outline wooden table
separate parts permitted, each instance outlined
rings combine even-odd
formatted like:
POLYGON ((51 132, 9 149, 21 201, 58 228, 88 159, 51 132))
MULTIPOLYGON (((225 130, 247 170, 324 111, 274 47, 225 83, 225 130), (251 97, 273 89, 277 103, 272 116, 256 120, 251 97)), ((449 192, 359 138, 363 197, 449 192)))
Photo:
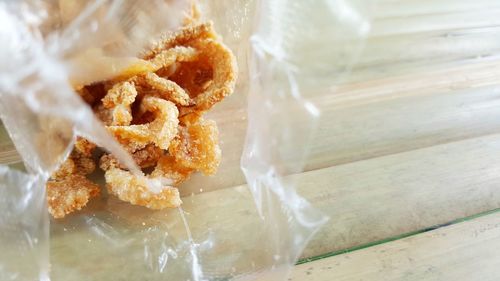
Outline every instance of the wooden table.
POLYGON ((500 255, 496 248, 500 245, 500 175, 499 94, 500 62, 496 55, 500 49, 499 22, 500 3, 496 1, 411 1, 380 1, 366 49, 347 82, 339 87, 339 101, 326 105, 336 109, 328 111, 324 126, 330 128, 320 139, 330 138, 329 145, 314 147, 309 171, 299 175, 304 192, 319 208, 332 215, 332 220, 313 240, 305 251, 303 260, 294 269, 288 280, 500 280, 500 255))
MULTIPOLYGON (((500 150, 500 57, 500 1, 490 0, 380 0, 373 16, 372 30, 366 40, 366 47, 347 77, 338 83, 331 94, 312 99, 323 110, 319 128, 314 138, 304 172, 289 177, 296 182, 299 193, 332 218, 307 246, 298 265, 294 268, 290 280, 500 280, 500 215, 500 150)), ((217 228, 217 224, 248 220, 247 227, 252 228, 255 209, 238 164, 246 127, 246 112, 238 101, 230 99, 224 107, 224 113, 214 113, 211 117, 219 121, 223 151, 232 151, 225 155, 218 176, 210 178, 197 176, 181 189, 189 216, 190 224, 204 234, 203 228, 217 228), (232 209, 231 213, 221 213, 213 210, 222 205, 232 209), (224 118, 229 114, 236 117, 230 121, 224 118)), ((54 259, 63 260, 69 267, 79 261, 69 256, 68 241, 85 240, 90 236, 74 231, 69 238, 56 229, 53 234, 54 259)), ((143 214, 150 216, 144 224, 160 220, 162 215, 135 208, 136 214, 126 222, 144 221, 143 214)), ((120 215, 130 212, 116 202, 105 210, 120 215)), ((232 231, 220 234, 221 239, 237 234, 232 231)), ((125 261, 118 260, 112 265, 126 267, 125 261)), ((65 271, 70 272, 76 281, 79 272, 65 271)))

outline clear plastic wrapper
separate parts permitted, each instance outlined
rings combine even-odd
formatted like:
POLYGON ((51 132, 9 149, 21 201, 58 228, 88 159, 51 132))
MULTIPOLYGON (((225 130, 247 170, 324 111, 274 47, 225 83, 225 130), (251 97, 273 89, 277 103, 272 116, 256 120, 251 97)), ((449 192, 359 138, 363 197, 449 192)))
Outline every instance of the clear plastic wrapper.
MULTIPOLYGON (((277 1, 200 1, 202 19, 214 20, 215 29, 236 55, 240 71, 235 93, 211 113, 218 122, 230 122, 235 108, 247 113, 248 122, 244 150, 223 151, 223 156, 242 152, 241 165, 248 185, 184 198, 182 208, 155 211, 128 204, 110 196, 103 196, 90 202, 86 208, 61 220, 51 220, 50 229, 45 203, 44 182, 70 153, 76 135, 86 137, 116 156, 132 170, 137 169, 130 157, 107 132, 88 107, 74 92, 73 87, 113 77, 134 63, 134 57, 163 32, 178 29, 191 5, 187 1, 92 1, 32 1, 0 3, 0 15, 6 23, 0 28, 0 38, 5 44, 1 51, 0 116, 25 164, 27 173, 0 168, 0 185, 6 186, 2 199, 2 246, 18 246, 17 265, 34 262, 37 266, 26 270, 12 265, 11 252, 5 251, 0 262, 2 280, 79 280, 253 280, 284 280, 310 239, 328 219, 294 191, 294 182, 284 177, 301 171, 320 111, 310 98, 332 85, 331 77, 342 77, 360 51, 362 39, 370 27, 367 15, 367 1, 316 1, 312 3, 277 1), (332 48, 321 48, 326 43, 332 48)), ((190 185, 203 190, 205 178, 195 178, 190 185)), ((224 162, 215 178, 224 174, 224 162)))
MULTIPOLYGON (((178 29, 189 3, 181 1, 149 1, 142 6, 126 1, 15 1, 2 3, 0 11, 5 24, 0 27, 2 41, 0 87, 1 91, 0 116, 25 163, 27 174, 2 168, 0 179, 3 211, 0 243, 6 254, 0 256, 0 277, 4 280, 50 279, 55 280, 283 280, 298 257, 312 258, 408 233, 497 207, 498 125, 498 82, 496 76, 500 46, 497 12, 500 6, 494 1, 381 1, 343 0, 299 1, 213 0, 199 2, 202 18, 214 21, 215 29, 238 58, 239 76, 235 93, 206 115, 219 124, 223 158, 216 177, 196 175, 180 187, 183 203, 181 209, 153 211, 105 195, 92 201, 85 209, 61 220, 51 220, 49 225, 45 210, 43 182, 67 154, 76 134, 85 135, 116 154, 121 152, 73 92, 75 84, 109 78, 134 62, 133 57, 160 32, 178 29)), ((14 163, 13 145, 3 132, 0 139, 0 163, 14 163)))

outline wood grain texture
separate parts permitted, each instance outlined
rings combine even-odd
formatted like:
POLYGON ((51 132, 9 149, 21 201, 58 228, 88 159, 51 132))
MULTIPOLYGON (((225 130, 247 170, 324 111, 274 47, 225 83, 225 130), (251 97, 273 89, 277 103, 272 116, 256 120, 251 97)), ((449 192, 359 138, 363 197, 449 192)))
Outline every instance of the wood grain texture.
MULTIPOLYGON (((331 216, 331 220, 314 238, 303 253, 303 257, 310 257, 365 244, 500 207, 500 195, 497 191, 500 183, 500 134, 483 137, 410 151, 293 175, 286 181, 295 183, 299 192, 321 210, 331 216)), ((53 222, 51 232, 51 255, 54 280, 80 280, 85 277, 89 280, 99 280, 112 277, 127 280, 139 278, 154 278, 155 266, 152 270, 144 262, 145 258, 156 260, 163 251, 153 251, 143 256, 144 247, 166 243, 166 247, 176 249, 186 237, 186 232, 176 210, 153 211, 111 198, 94 200, 89 208, 62 221, 53 222), (84 268, 90 264, 100 264, 90 272, 84 268), (163 233, 168 233, 168 239, 164 239, 163 233), (115 268, 123 268, 119 273, 115 268)), ((261 269, 264 264, 269 264, 268 260, 263 259, 261 249, 272 249, 273 242, 266 238, 266 231, 258 215, 251 195, 245 185, 184 197, 184 208, 194 241, 201 243, 211 241, 212 248, 202 255, 205 273, 214 278, 228 277, 235 271, 241 273, 261 269), (232 267, 224 266, 229 260, 232 267)), ((167 268, 177 268, 160 276, 182 276, 182 261, 186 253, 180 250, 178 259, 168 259, 167 268)), ((378 256, 368 256, 363 263, 353 263, 352 268, 360 268, 364 264, 378 264, 378 256)))
POLYGON ((497 191, 500 186, 500 134, 489 136, 439 145, 365 160, 313 171, 294 176, 300 193, 332 219, 315 237, 302 254, 305 258, 365 244, 432 226, 500 207, 500 195, 497 191))
POLYGON ((500 214, 496 213, 487 216, 399 240, 348 253, 303 264, 295 267, 289 280, 328 281, 332 280, 345 281, 359 280, 370 281, 397 281, 446 280, 467 281, 478 280, 495 281, 500 279, 500 255, 498 251, 500 244, 500 214))
MULTIPOLYGON (((406 75, 343 85, 331 90, 331 94, 325 94, 311 99, 322 111, 322 117, 318 120, 317 129, 310 144, 310 154, 305 164, 305 170, 309 171, 380 156, 392 154, 500 132, 500 111, 496 110, 500 103, 500 89, 497 85, 500 74, 500 61, 491 61, 467 65, 442 68, 417 75, 406 75)), ((213 117, 219 122, 224 155, 219 174, 211 178, 197 176, 180 189, 183 194, 199 193, 200 188, 207 191, 243 184, 245 180, 239 166, 239 161, 243 146, 246 120, 244 116, 245 111, 232 109, 213 117), (224 121, 224 116, 235 116, 234 120, 224 121)), ((304 121, 298 120, 297 128, 305 126, 304 121)))
MULTIPOLYGON (((310 155, 305 164, 305 172, 286 178, 315 206, 331 217, 330 222, 322 229, 305 250, 303 257, 310 257, 362 245, 500 207, 498 188, 500 184, 500 62, 496 56, 500 50, 500 2, 483 0, 472 1, 440 0, 380 0, 364 52, 352 67, 350 74, 339 78, 330 76, 311 81, 318 84, 302 92, 323 111, 310 145, 310 155)), ((219 123, 223 158, 218 176, 212 177, 196 176, 181 188, 189 221, 195 240, 200 241, 213 234, 219 242, 214 261, 205 267, 216 276, 227 276, 232 269, 219 269, 215 258, 234 260, 240 271, 251 271, 262 262, 255 247, 266 237, 256 232, 260 222, 239 165, 246 129, 246 115, 243 90, 249 85, 241 84, 238 92, 209 115, 219 123), (247 243, 236 254, 232 246, 240 245, 243 240, 247 243)), ((183 227, 172 210, 153 212, 111 199, 93 202, 83 215, 97 214, 93 222, 106 222, 105 227, 86 228, 70 219, 53 228, 51 256, 62 265, 57 269, 63 277, 69 274, 77 280, 90 270, 71 272, 81 265, 81 255, 100 267, 92 270, 97 279, 102 280, 117 268, 124 268, 118 273, 125 278, 142 278, 149 269, 130 264, 126 258, 107 261, 102 250, 112 240, 91 231, 107 229, 111 238, 118 234, 119 241, 131 241, 131 250, 143 247, 144 232, 141 222, 159 232, 166 230, 179 241, 186 239, 183 227), (65 224, 71 225, 70 231, 62 230, 65 224)), ((473 277, 459 270, 456 276, 451 273, 451 267, 467 268, 465 257, 472 259, 473 244, 455 244, 470 236, 462 229, 451 241, 425 242, 416 241, 427 253, 419 252, 404 239, 390 255, 379 252, 365 255, 333 275, 338 277, 317 280, 349 280, 390 277, 394 280, 423 280, 451 280, 461 274, 466 277, 473 277), (435 260, 443 275, 433 272, 424 260, 433 258, 434 246, 438 257, 452 252, 457 255, 452 262, 435 260), (419 264, 399 259, 398 250, 419 258, 419 264)), ((307 269, 294 278, 298 280, 311 280, 307 264, 299 267, 307 269)), ((11 155, 1 156, 13 146, 3 146, 0 140, 0 158, 13 159, 11 155)), ((478 246, 478 254, 494 257, 485 246, 478 246)), ((337 262, 351 259, 351 255, 332 258, 337 262)), ((115 250, 118 256, 126 254, 118 245, 115 250)), ((474 261, 469 269, 477 270, 479 265, 474 261)), ((83 219, 81 224, 89 227, 89 222, 83 219)), ((298 120, 298 128, 307 125, 298 120)), ((489 233, 498 233, 496 225, 489 233)), ((487 268, 498 266, 491 261, 487 268)))

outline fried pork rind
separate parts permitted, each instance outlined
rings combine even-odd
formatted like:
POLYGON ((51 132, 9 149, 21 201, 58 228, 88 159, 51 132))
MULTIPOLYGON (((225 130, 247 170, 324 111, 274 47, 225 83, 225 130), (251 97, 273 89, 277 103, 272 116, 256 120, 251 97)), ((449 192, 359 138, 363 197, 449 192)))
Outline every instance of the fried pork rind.
POLYGON ((186 167, 177 162, 175 158, 169 155, 165 155, 158 160, 156 166, 154 170, 151 174, 151 177, 156 178, 164 178, 168 179, 172 181, 174 186, 178 185, 188 179, 190 175, 194 172, 194 169, 186 167))
MULTIPOLYGON (((155 66, 155 71, 172 66, 175 62, 181 62, 194 61, 197 57, 197 50, 191 47, 176 46, 169 49, 164 50, 157 54, 152 58, 150 59, 150 63, 155 66)), ((147 73, 152 73, 151 71, 147 73)))
POLYGON ((150 53, 145 56, 146 59, 153 59, 161 53, 162 49, 177 48, 180 46, 191 47, 198 51, 195 58, 188 61, 178 62, 176 70, 173 74, 168 76, 168 79, 173 81, 186 91, 192 100, 190 106, 180 108, 180 116, 196 111, 207 111, 215 104, 233 92, 237 74, 237 68, 234 56, 228 48, 218 41, 211 23, 203 23, 201 24, 187 26, 178 32, 169 37, 165 38, 154 46, 150 53))
POLYGON ((133 152, 143 148, 148 144, 152 143, 162 149, 168 149, 170 142, 177 134, 178 120, 178 109, 173 103, 156 97, 148 96, 142 100, 139 110, 139 114, 145 114, 147 111, 153 113, 154 119, 152 122, 145 124, 125 126, 107 126, 108 130, 112 133, 119 142, 133 152))
POLYGON ((166 34, 162 36, 162 38, 154 43, 148 52, 144 55, 144 59, 149 60, 153 58, 160 53, 165 50, 173 48, 177 46, 189 46, 192 41, 197 41, 206 39, 210 38, 213 39, 217 39, 216 35, 213 29, 213 24, 209 22, 198 24, 191 24, 186 26, 180 30, 172 34, 166 34))
MULTIPOLYGON (((180 47, 176 47, 162 50, 159 53, 149 57, 148 59, 139 59, 132 65, 123 71, 121 74, 114 78, 115 81, 122 81, 138 76, 148 73, 153 73, 159 71, 172 65, 176 62, 183 61, 188 61, 193 60, 196 56, 196 50, 192 48, 179 46, 180 47)), ((83 97, 84 92, 80 95, 83 97)))
POLYGON ((179 128, 179 134, 177 138, 173 140, 168 152, 173 156, 178 163, 184 167, 200 171, 206 175, 214 175, 221 160, 221 151, 218 144, 218 130, 215 122, 211 120, 199 119, 197 123, 187 125, 179 128))
MULTIPOLYGON (((187 180, 193 172, 199 171, 207 175, 214 175, 221 160, 221 153, 218 143, 218 130, 214 121, 202 119, 203 114, 227 96, 233 92, 237 70, 234 55, 217 38, 211 23, 198 23, 199 13, 193 9, 193 16, 186 19, 186 26, 179 31, 165 37, 156 43, 150 51, 119 75, 108 81, 103 81, 79 88, 77 92, 93 109, 96 115, 120 144, 127 150, 141 169, 153 169, 149 176, 137 176, 132 174, 110 154, 105 154, 100 157, 99 167, 105 171, 106 186, 110 194, 130 203, 154 209, 178 207, 181 203, 178 190, 174 187, 187 180)), ((55 218, 60 218, 71 212, 82 208, 92 196, 98 196, 99 188, 84 177, 96 169, 93 157, 95 145, 82 138, 78 138, 73 151, 47 185, 50 211, 55 218)))
POLYGON ((168 185, 168 181, 166 184, 144 177, 138 177, 133 175, 129 172, 116 167, 112 167, 104 173, 108 192, 116 196, 120 199, 131 203, 131 204, 143 206, 153 209, 174 208, 179 206, 182 202, 179 195, 178 189, 168 185), (150 189, 153 184, 160 184, 161 186, 159 192, 154 192, 150 189))
POLYGON ((74 149, 78 152, 87 157, 91 157, 94 150, 95 150, 96 146, 95 144, 91 142, 86 139, 79 137, 77 137, 77 140, 76 140, 74 149))
MULTIPOLYGON (((102 104, 104 108, 111 111, 111 123, 108 125, 119 126, 130 125, 132 119, 131 104, 135 101, 137 94, 134 84, 130 82, 122 82, 116 84, 109 90, 106 95, 102 100, 102 104)), ((109 117, 108 116, 106 121, 108 121, 109 117)))
POLYGON ((53 173, 52 178, 55 179, 63 179, 69 176, 74 175, 86 175, 92 173, 95 169, 95 163, 92 158, 86 157, 74 151, 73 151, 71 155, 62 163, 60 167, 57 171, 53 173))
POLYGON ((201 41, 192 43, 195 48, 201 50, 196 61, 181 63, 175 73, 168 78, 177 83, 188 93, 192 100, 193 106, 181 108, 181 115, 196 111, 207 111, 214 105, 232 93, 234 89, 236 78, 236 65, 234 57, 227 47, 218 42, 211 39, 201 41))
POLYGON ((62 179, 49 181, 46 186, 47 188, 47 193, 48 209, 54 218, 63 218, 68 214, 73 212, 79 210, 86 205, 90 198, 100 195, 100 189, 98 185, 91 182, 88 179, 81 175, 70 175, 62 179))
POLYGON ((161 77, 154 73, 148 73, 143 76, 141 82, 142 80, 146 87, 150 87, 153 91, 152 94, 160 97, 181 106, 188 106, 190 103, 190 98, 188 94, 178 85, 174 82, 170 80, 161 77))
MULTIPOLYGON (((154 167, 160 159, 164 154, 164 150, 161 149, 151 144, 146 146, 146 147, 131 154, 136 164, 141 168, 147 168, 154 167)), ((106 154, 101 157, 100 162, 100 168, 105 171, 111 168, 112 166, 116 166, 122 169, 127 169, 124 165, 119 164, 116 158, 110 154, 106 154)))

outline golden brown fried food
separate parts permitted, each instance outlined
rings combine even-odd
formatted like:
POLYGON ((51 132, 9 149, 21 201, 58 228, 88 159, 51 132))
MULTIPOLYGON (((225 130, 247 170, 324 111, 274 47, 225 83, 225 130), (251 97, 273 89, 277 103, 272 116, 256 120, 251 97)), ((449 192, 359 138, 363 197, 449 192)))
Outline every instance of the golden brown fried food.
POLYGON ((156 56, 163 51, 173 48, 177 46, 188 46, 192 41, 197 40, 197 41, 209 38, 216 39, 217 37, 214 31, 212 22, 206 22, 199 24, 191 24, 184 27, 180 30, 171 34, 165 34, 157 41, 152 45, 149 51, 144 54, 144 59, 149 60, 153 59, 156 56))
POLYGON ((179 134, 177 138, 173 140, 168 152, 174 157, 179 164, 185 167, 200 171, 207 175, 214 175, 221 160, 221 151, 218 144, 218 130, 215 122, 211 120, 198 119, 198 123, 190 124, 184 127, 179 127, 179 134))
POLYGON ((156 117, 152 122, 145 124, 125 126, 107 126, 108 129, 122 145, 132 149, 133 152, 143 148, 148 144, 153 143, 160 148, 164 149, 168 149, 170 142, 175 136, 177 134, 178 120, 178 109, 173 103, 156 97, 147 96, 142 101, 139 110, 139 114, 143 114, 150 111, 156 117))
POLYGON ((68 157, 51 176, 52 179, 65 179, 65 178, 78 173, 75 162, 69 157, 68 157))
POLYGON ((146 177, 138 177, 131 174, 130 172, 122 170, 116 167, 112 167, 105 172, 105 177, 106 183, 109 193, 115 195, 120 199, 131 203, 131 204, 143 206, 153 209, 174 208, 179 206, 182 202, 179 195, 178 189, 168 185, 171 183, 163 183, 158 180, 149 179, 146 177), (151 185, 157 185, 158 192, 151 191, 151 185))
POLYGON ((174 82, 170 80, 160 77, 154 73, 148 73, 142 77, 141 81, 144 81, 144 85, 149 86, 153 90, 152 93, 154 95, 170 101, 177 105, 184 106, 188 106, 190 103, 190 98, 188 94, 178 85, 174 82))
POLYGON ((81 137, 77 137, 75 144, 75 150, 83 155, 87 157, 91 157, 94 150, 95 150, 96 146, 95 144, 91 142, 86 139, 81 137))
POLYGON ((79 210, 86 205, 90 198, 98 196, 100 192, 99 186, 91 182, 82 175, 70 175, 61 180, 47 182, 47 198, 49 211, 54 218, 62 218, 72 212, 79 210))
MULTIPOLYGON (((175 46, 175 47, 168 49, 162 51, 149 60, 155 67, 156 71, 162 68, 166 68, 172 65, 177 62, 181 62, 192 61, 196 59, 197 55, 197 50, 191 47, 175 46)), ((153 73, 152 71, 147 73, 153 73)))
MULTIPOLYGON (((119 75, 113 79, 81 87, 77 92, 93 109, 96 115, 120 144, 129 152, 136 163, 141 169, 154 168, 149 176, 132 175, 113 155, 105 154, 100 158, 100 168, 104 170, 106 183, 109 193, 125 201, 153 209, 159 209, 179 206, 181 202, 178 191, 175 186, 188 179, 193 172, 200 171, 206 175, 214 175, 221 160, 221 153, 218 143, 218 130, 214 121, 202 119, 202 114, 233 92, 237 71, 235 58, 228 48, 222 44, 215 34, 211 23, 198 23, 199 13, 194 6, 191 17, 186 19, 186 26, 179 31, 171 34, 158 41, 149 52, 119 75)), ((53 216, 59 218, 84 206, 91 197, 98 194, 97 186, 84 177, 95 169, 95 163, 92 157, 95 145, 82 138, 78 138, 73 151, 47 185, 50 209, 53 216)))
POLYGON ((201 50, 196 61, 181 63, 175 73, 168 78, 173 81, 186 90, 192 100, 193 106, 181 108, 181 116, 194 111, 207 111, 214 105, 232 93, 234 89, 237 73, 237 69, 234 57, 228 48, 216 41, 208 39, 206 40, 192 43, 197 49, 201 50))
MULTIPOLYGON (((189 61, 194 59, 196 55, 196 50, 192 48, 179 46, 167 49, 159 50, 158 54, 154 54, 149 55, 148 59, 139 59, 133 64, 129 67, 125 69, 122 73, 113 79, 113 81, 122 81, 138 76, 148 73, 153 73, 159 71, 172 65, 176 62, 181 61, 189 61)), ((79 94, 85 99, 86 94, 87 93, 83 92, 79 94)))
MULTIPOLYGON (((146 147, 131 154, 136 164, 141 168, 147 168, 154 167, 160 159, 164 154, 164 150, 157 147, 151 144, 146 146, 146 147)), ((116 158, 110 154, 106 154, 101 157, 100 161, 100 165, 99 165, 102 170, 106 170, 110 169, 110 167, 114 166, 118 167, 122 169, 127 169, 124 165, 119 164, 116 158)))
MULTIPOLYGON (((111 111, 111 121, 110 125, 119 126, 130 125, 132 119, 131 104, 135 101, 137 94, 134 84, 130 82, 121 82, 116 84, 108 91, 106 95, 102 100, 102 104, 104 108, 111 111)), ((109 117, 105 118, 109 120, 109 117)))
POLYGON ((86 175, 92 173, 95 169, 95 164, 94 160, 90 157, 83 154, 75 149, 65 161, 61 165, 58 170, 54 172, 51 178, 55 179, 60 180, 72 175, 86 175))
POLYGON ((234 56, 228 48, 218 41, 211 23, 204 23, 200 24, 187 26, 180 31, 169 37, 165 38, 154 46, 152 50, 144 57, 147 59, 153 59, 161 54, 162 50, 181 46, 193 48, 197 51, 196 55, 185 61, 178 61, 176 69, 171 75, 168 75, 168 79, 176 83, 187 92, 192 100, 190 106, 180 108, 180 116, 196 111, 207 111, 215 104, 233 92, 237 75, 237 68, 234 56))
POLYGON ((161 177, 169 179, 173 182, 172 185, 177 185, 183 182, 188 179, 190 175, 194 172, 194 169, 185 167, 178 162, 176 160, 173 156, 165 155, 158 160, 156 166, 154 170, 151 174, 151 177, 155 178, 159 178, 161 177))

